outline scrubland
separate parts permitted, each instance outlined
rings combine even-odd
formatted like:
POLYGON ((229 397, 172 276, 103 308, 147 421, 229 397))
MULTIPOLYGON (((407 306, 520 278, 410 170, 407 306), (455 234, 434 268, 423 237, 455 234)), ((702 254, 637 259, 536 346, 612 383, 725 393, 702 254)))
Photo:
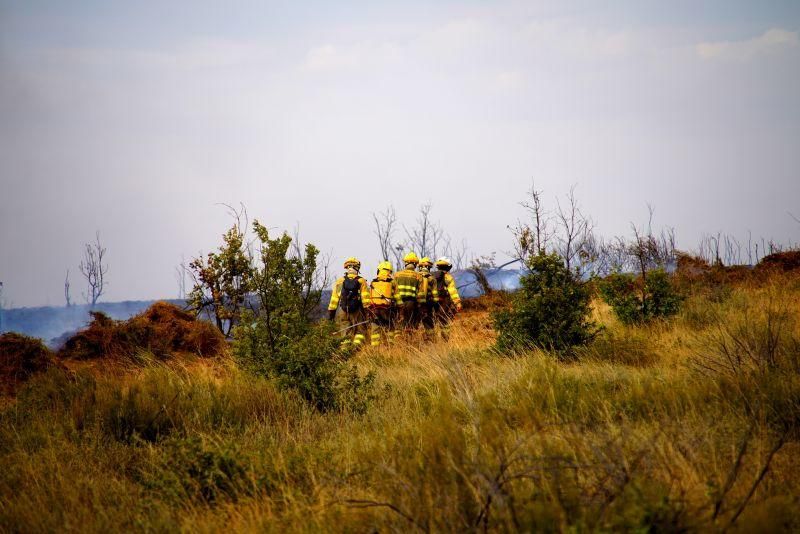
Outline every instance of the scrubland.
POLYGON ((456 321, 451 338, 426 344, 414 339, 391 347, 366 350, 352 357, 360 369, 376 373, 377 394, 363 415, 341 411, 319 412, 298 396, 239 369, 226 351, 214 358, 179 354, 167 359, 140 350, 128 360, 67 361, 35 377, 4 401, 0 414, 0 530, 7 531, 358 531, 587 531, 626 530, 687 531, 797 531, 800 527, 800 275, 776 274, 765 279, 691 288, 677 318, 641 326, 623 326, 600 300, 593 300, 594 320, 603 327, 594 342, 565 356, 535 349, 510 355, 495 352, 490 310, 503 304, 501 296, 475 303, 456 321))

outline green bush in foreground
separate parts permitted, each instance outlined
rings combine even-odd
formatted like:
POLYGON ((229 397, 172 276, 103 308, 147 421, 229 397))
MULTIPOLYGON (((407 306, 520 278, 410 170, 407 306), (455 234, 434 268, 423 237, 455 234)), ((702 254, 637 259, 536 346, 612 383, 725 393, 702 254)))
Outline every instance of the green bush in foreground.
POLYGON ((253 287, 259 302, 258 312, 243 312, 241 325, 234 329, 234 355, 243 367, 256 374, 276 379, 281 388, 294 390, 320 411, 348 409, 358 413, 364 412, 372 395, 374 377, 371 373, 362 378, 338 351, 338 340, 334 337, 331 326, 318 324, 315 315, 320 303, 321 293, 316 283, 318 249, 309 243, 303 253, 291 252, 292 239, 285 233, 276 238, 271 238, 266 227, 255 221, 253 226, 260 243, 258 261, 253 270, 253 287))
POLYGON ((541 253, 528 259, 527 266, 530 272, 520 279, 520 287, 513 297, 511 309, 494 313, 494 324, 498 333, 497 346, 501 351, 516 350, 532 346, 561 351, 589 342, 596 334, 595 324, 589 320, 591 294, 589 289, 577 274, 566 267, 561 257, 556 254, 541 253))
POLYGON ((643 279, 630 274, 614 273, 610 275, 600 283, 600 291, 603 298, 612 308, 616 316, 625 324, 641 324, 657 318, 666 318, 677 314, 680 309, 682 298, 673 285, 668 274, 662 269, 656 269, 646 273, 643 279))
MULTIPOLYGON (((332 329, 328 324, 315 325, 297 339, 283 338, 280 343, 270 346, 265 321, 256 319, 248 326, 236 327, 235 333, 234 356, 244 368, 258 375, 274 378, 281 389, 293 390, 320 411, 341 410, 346 409, 358 413, 364 413, 373 397, 375 373, 360 376, 354 366, 348 362, 338 352, 338 339, 332 335, 332 329)), ((253 319, 250 314, 244 314, 245 323, 253 319)))

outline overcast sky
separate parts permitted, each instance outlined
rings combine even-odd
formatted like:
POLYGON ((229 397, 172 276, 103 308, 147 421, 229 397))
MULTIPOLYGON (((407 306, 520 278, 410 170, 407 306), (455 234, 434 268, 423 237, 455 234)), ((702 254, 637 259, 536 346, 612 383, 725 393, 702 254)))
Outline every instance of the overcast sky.
POLYGON ((477 255, 512 249, 507 226, 522 214, 518 205, 533 179, 550 201, 577 183, 577 195, 603 235, 626 234, 631 221, 645 222, 648 202, 656 207, 656 223, 675 227, 682 248, 694 248, 703 234, 719 231, 798 242, 800 227, 786 212, 800 213, 800 2, 677 1, 585 2, 372 1, 306 2, 183 1, 147 2, 0 0, 0 274, 7 306, 63 304, 63 275, 70 268, 74 299, 80 300, 79 264, 82 246, 99 229, 110 263, 107 300, 175 297, 174 268, 181 260, 214 248, 231 220, 219 203, 244 203, 252 216, 277 229, 300 227, 304 238, 333 253, 337 264, 347 255, 361 256, 369 273, 379 259, 370 214, 393 204, 401 218, 411 223, 421 202, 432 201, 434 215, 457 242, 464 238, 477 255))

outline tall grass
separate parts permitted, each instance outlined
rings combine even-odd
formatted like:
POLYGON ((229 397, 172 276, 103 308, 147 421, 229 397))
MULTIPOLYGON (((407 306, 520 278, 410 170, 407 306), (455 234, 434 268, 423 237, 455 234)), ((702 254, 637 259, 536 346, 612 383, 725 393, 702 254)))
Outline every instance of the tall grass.
POLYGON ((616 321, 606 306, 596 303, 595 319, 606 327, 601 337, 566 364, 538 350, 507 358, 496 353, 486 311, 466 312, 455 325, 449 341, 424 344, 418 341, 361 353, 354 360, 365 371, 375 371, 381 394, 364 414, 314 411, 300 398, 278 390, 270 380, 252 377, 225 361, 198 360, 186 366, 152 359, 143 369, 119 374, 52 371, 31 381, 0 413, 0 529, 31 531, 102 531, 126 529, 162 531, 265 531, 678 530, 796 530, 800 528, 799 385, 798 374, 800 287, 795 278, 781 276, 769 284, 733 287, 724 299, 692 296, 678 318, 645 326, 625 326, 616 321), (729 367, 739 354, 742 365, 729 367))

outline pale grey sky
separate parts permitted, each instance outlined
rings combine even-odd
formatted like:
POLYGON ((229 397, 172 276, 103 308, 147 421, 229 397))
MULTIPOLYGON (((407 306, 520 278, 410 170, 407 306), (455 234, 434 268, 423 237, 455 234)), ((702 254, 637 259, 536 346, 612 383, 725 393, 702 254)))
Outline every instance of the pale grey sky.
POLYGON ((576 184, 579 198, 603 235, 627 234, 630 221, 644 221, 647 201, 656 207, 656 223, 675 227, 680 246, 694 248, 703 234, 719 231, 798 242, 800 227, 786 212, 800 213, 800 2, 375 2, 73 2, 0 0, 0 273, 6 300, 14 305, 63 304, 63 273, 70 267, 74 298, 80 295, 79 264, 82 246, 98 229, 108 249, 110 283, 106 300, 172 297, 177 292, 173 269, 180 260, 214 248, 230 221, 220 203, 245 203, 251 215, 273 227, 290 229, 299 222, 304 237, 340 258, 360 255, 370 272, 378 259, 370 214, 392 204, 409 223, 421 202, 432 201, 435 215, 457 241, 464 238, 476 254, 511 249, 507 227, 521 214, 518 204, 533 179, 551 199, 576 184))

